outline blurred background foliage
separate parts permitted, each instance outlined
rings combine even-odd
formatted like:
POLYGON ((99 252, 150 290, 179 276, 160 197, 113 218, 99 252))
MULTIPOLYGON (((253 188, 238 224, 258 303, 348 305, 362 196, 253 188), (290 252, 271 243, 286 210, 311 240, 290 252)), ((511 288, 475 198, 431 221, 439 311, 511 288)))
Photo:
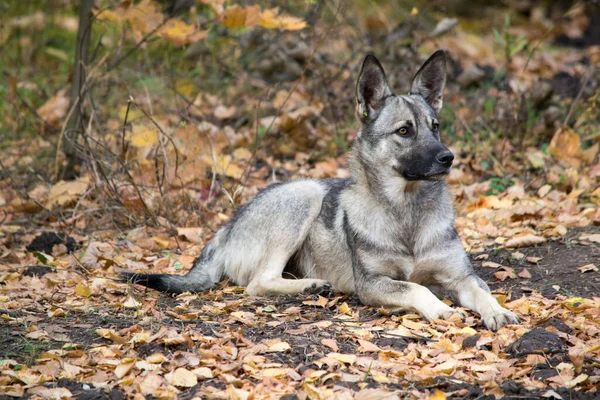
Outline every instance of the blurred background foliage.
POLYGON ((21 197, 23 205, 34 198, 32 209, 38 210, 53 183, 63 178, 70 154, 63 145, 71 142, 77 158, 71 179, 90 178, 90 199, 126 210, 125 223, 157 222, 158 216, 184 220, 192 209, 197 213, 226 211, 227 204, 243 202, 268 182, 306 176, 317 178, 347 175, 344 155, 359 129, 354 117, 354 84, 363 55, 372 52, 381 60, 397 93, 406 93, 417 66, 438 47, 448 50, 449 83, 441 116, 444 138, 459 156, 449 182, 464 185, 487 180, 490 194, 503 192, 518 177, 535 191, 547 184, 569 191, 580 189, 593 194, 597 186, 596 166, 600 135, 597 107, 600 54, 600 6, 595 1, 372 1, 252 1, 192 0, 92 1, 90 41, 80 102, 74 105, 73 76, 81 2, 40 0, 1 3, 0 34, 3 79, 0 85, 0 149, 5 153, 0 176, 12 191, 5 195, 5 204, 21 197), (67 123, 73 113, 81 113, 75 126, 67 123))

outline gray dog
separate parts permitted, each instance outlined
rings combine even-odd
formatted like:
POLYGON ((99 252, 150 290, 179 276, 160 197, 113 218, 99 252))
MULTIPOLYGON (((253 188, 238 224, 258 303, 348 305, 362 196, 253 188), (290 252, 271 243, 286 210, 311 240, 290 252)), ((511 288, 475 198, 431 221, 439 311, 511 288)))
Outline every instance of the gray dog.
POLYGON ((123 279, 165 292, 175 293, 204 291, 225 277, 246 288, 248 295, 292 294, 329 287, 347 293, 356 293, 364 305, 416 311, 428 320, 447 318, 458 312, 442 302, 432 293, 443 289, 460 305, 480 314, 486 327, 495 330, 504 325, 520 322, 516 315, 500 306, 491 294, 487 284, 475 274, 454 227, 454 213, 451 198, 445 180, 455 157, 441 142, 437 114, 441 108, 446 76, 444 51, 436 51, 415 74, 409 95, 393 95, 383 69, 375 56, 369 55, 364 60, 356 88, 357 114, 362 127, 349 155, 352 175, 349 179, 303 180, 270 185, 245 206, 208 243, 186 276, 124 273, 123 279), (291 274, 299 279, 284 279, 283 274, 291 274))

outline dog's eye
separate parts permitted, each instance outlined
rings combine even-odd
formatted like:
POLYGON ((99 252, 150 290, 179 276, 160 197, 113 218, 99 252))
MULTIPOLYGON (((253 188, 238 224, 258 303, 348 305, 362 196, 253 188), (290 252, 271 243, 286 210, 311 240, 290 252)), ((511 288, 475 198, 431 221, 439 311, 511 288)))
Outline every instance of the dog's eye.
POLYGON ((437 132, 439 129, 439 124, 435 123, 433 123, 432 127, 432 131, 435 132, 437 132))
POLYGON ((402 135, 406 135, 408 133, 408 129, 406 127, 402 127, 397 130, 398 135, 399 134, 402 135))

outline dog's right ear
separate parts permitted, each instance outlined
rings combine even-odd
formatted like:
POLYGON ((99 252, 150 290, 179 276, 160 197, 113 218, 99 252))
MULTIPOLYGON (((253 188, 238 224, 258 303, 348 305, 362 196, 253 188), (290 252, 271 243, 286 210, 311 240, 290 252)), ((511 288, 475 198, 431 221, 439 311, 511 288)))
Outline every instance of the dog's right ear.
POLYGON ((384 100, 393 94, 388 84, 385 73, 381 65, 375 56, 368 54, 364 60, 358 80, 356 89, 357 113, 360 120, 364 123, 372 121, 376 118, 384 104, 384 100))

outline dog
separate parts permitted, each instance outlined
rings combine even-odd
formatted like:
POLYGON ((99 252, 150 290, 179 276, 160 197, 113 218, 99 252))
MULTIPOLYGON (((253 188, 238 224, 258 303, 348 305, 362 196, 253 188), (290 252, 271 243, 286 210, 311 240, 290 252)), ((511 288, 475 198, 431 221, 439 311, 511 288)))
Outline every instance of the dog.
POLYGON ((209 289, 226 276, 247 289, 245 293, 256 296, 291 294, 330 288, 357 296, 363 304, 395 310, 414 310, 427 320, 446 319, 458 312, 433 295, 443 289, 458 304, 479 313, 487 329, 496 330, 504 325, 520 323, 518 317, 501 306, 491 294, 488 285, 475 274, 454 226, 454 211, 446 180, 455 156, 440 142, 440 127, 437 116, 442 106, 442 98, 446 80, 445 53, 439 49, 422 66, 415 75, 408 95, 393 95, 380 62, 371 54, 364 59, 356 87, 356 113, 361 126, 349 154, 351 177, 346 179, 303 180, 272 184, 263 190, 249 203, 241 208, 205 247, 187 275, 122 273, 124 280, 169 293, 198 292, 209 289))

